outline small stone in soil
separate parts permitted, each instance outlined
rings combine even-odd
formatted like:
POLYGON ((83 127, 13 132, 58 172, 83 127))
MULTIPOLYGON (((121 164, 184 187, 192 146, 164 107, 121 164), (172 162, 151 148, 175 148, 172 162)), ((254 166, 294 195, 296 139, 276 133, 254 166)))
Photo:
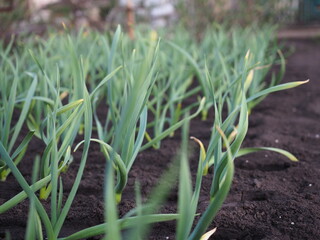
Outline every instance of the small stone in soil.
POLYGON ((258 179, 254 179, 253 181, 256 187, 259 188, 261 187, 261 183, 258 179))
POLYGON ((275 139, 275 143, 279 143, 279 140, 277 139, 275 139))

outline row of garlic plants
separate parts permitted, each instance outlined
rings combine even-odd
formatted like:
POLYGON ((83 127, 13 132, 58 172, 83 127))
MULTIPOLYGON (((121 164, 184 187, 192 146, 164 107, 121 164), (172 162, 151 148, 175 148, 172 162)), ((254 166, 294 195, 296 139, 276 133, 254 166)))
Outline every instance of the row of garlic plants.
POLYGON ((201 41, 196 41, 185 31, 181 29, 160 41, 156 32, 141 31, 133 41, 118 29, 114 34, 82 31, 75 33, 53 33, 45 38, 36 37, 16 39, 8 45, 1 45, 0 76, 1 85, 0 114, 1 133, 0 152, 0 177, 3 182, 11 172, 24 190, 0 206, 0 215, 28 198, 30 206, 26 235, 26 239, 59 239, 60 232, 78 190, 92 142, 97 142, 105 158, 105 223, 81 231, 60 239, 80 239, 105 234, 106 239, 122 239, 121 231, 128 228, 133 239, 144 239, 149 223, 177 220, 177 239, 199 239, 205 232, 229 192, 233 175, 233 162, 236 157, 260 150, 271 150, 283 154, 292 160, 297 160, 294 156, 284 150, 264 147, 240 148, 248 128, 248 113, 269 93, 298 86, 304 82, 280 84, 284 71, 284 59, 272 37, 273 29, 269 27, 258 30, 254 28, 228 30, 218 26, 208 30, 201 41), (162 139, 172 136, 177 129, 182 129, 182 143, 179 156, 146 203, 142 204, 138 183, 136 197, 136 208, 119 220, 117 207, 127 183, 128 175, 139 153, 148 148, 160 148, 162 139), (192 190, 188 157, 188 130, 190 120, 200 115, 212 123, 211 137, 206 150, 200 136, 193 138, 200 146, 199 162, 195 186, 192 190), (41 155, 34 156, 32 180, 28 182, 18 169, 33 138, 39 138, 45 146, 41 155), (209 205, 193 229, 202 180, 211 165, 214 165, 209 205), (170 189, 162 181, 179 181, 178 214, 159 214, 158 209, 170 189), (78 171, 72 188, 64 203, 63 177, 73 160, 73 151, 81 150, 82 154, 78 171), (272 73, 270 83, 266 83, 266 77, 274 63, 282 66, 277 76, 272 73), (40 199, 50 200, 50 214, 45 211, 40 199), (212 119, 208 119, 208 112, 214 112, 212 119), (103 113, 98 110, 103 106, 107 111, 103 113), (97 132, 97 138, 92 138, 92 132, 97 132), (223 109, 227 109, 227 116, 223 115, 223 109), (190 99, 198 99, 190 103, 190 99))

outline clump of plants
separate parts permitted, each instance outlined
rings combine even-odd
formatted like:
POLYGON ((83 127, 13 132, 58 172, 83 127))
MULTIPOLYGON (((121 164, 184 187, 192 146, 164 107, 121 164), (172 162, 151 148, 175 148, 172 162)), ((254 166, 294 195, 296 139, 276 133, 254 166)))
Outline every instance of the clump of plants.
POLYGON ((247 134, 249 113, 270 93, 298 86, 306 82, 280 83, 285 70, 285 60, 272 37, 273 28, 252 28, 227 30, 218 26, 213 29, 208 29, 202 41, 198 42, 181 29, 170 38, 159 39, 155 31, 138 31, 135 41, 122 33, 120 27, 113 33, 100 33, 83 30, 77 33, 66 32, 49 34, 46 38, 17 39, 17 47, 1 45, 0 78, 2 83, 0 106, 1 139, 0 144, 0 175, 2 182, 11 173, 24 190, 0 206, 0 215, 29 198, 29 212, 25 239, 84 239, 103 234, 105 239, 122 239, 122 230, 130 231, 130 239, 145 239, 148 233, 149 225, 153 223, 173 220, 177 222, 176 239, 207 239, 210 234, 204 235, 228 194, 232 182, 235 158, 253 152, 265 150, 275 151, 286 156, 292 161, 298 160, 286 150, 259 146, 240 148, 247 134), (105 222, 67 236, 61 236, 61 231, 80 184, 92 142, 98 142, 105 159, 105 179, 104 186, 105 222), (127 183, 128 175, 139 153, 149 148, 161 148, 161 140, 174 135, 177 130, 182 132, 181 148, 178 155, 146 202, 142 201, 139 184, 136 183, 136 207, 119 219, 117 207, 127 183), (195 183, 192 187, 188 148, 190 119, 201 117, 212 124, 211 135, 206 149, 200 136, 191 136, 199 145, 200 149, 195 183), (28 145, 36 137, 45 145, 42 154, 34 157, 32 181, 28 182, 19 169, 28 145), (74 183, 64 202, 63 180, 74 157, 74 151, 81 152, 81 160, 74 183), (178 180, 178 213, 162 214, 159 210, 171 187, 178 180), (212 180, 209 204, 203 213, 197 213, 202 179, 209 174, 212 180), (267 76, 274 64, 279 64, 281 68, 279 75, 271 74, 271 81, 267 83, 267 76), (18 136, 23 136, 21 129, 28 129, 22 141, 18 142, 18 136), (50 201, 50 210, 44 207, 42 200, 50 201), (102 104, 108 110, 102 114, 98 111, 102 104), (214 166, 213 174, 208 172, 210 166, 214 166), (12 121, 15 115, 19 116, 17 121, 12 121), (92 137, 93 132, 97 133, 97 138, 92 137))

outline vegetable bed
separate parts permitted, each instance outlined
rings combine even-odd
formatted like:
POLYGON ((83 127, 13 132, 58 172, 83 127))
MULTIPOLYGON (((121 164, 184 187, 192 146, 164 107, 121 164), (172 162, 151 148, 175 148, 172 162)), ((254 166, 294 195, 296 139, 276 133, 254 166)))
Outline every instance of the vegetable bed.
MULTIPOLYGON (((300 81, 310 78, 310 82, 299 87, 271 94, 261 103, 251 110, 248 132, 242 147, 260 146, 282 148, 294 154, 301 161, 293 162, 278 154, 271 152, 259 152, 235 159, 235 173, 230 193, 208 230, 217 226, 217 230, 210 239, 317 239, 320 234, 320 201, 319 194, 320 152, 319 148, 320 138, 320 126, 318 122, 320 111, 319 78, 320 46, 319 42, 312 40, 285 42, 286 46, 295 46, 295 52, 287 59, 287 69, 283 82, 300 81)), ((61 230, 60 237, 66 236, 81 230, 104 222, 104 192, 106 159, 98 143, 91 142, 86 165, 80 186, 61 230)), ((146 200, 179 152, 183 133, 179 130, 170 137, 162 140, 160 149, 147 149, 138 154, 128 174, 128 180, 118 205, 120 218, 136 207, 137 189, 137 180, 140 187, 142 202, 146 200)), ((24 239, 30 201, 26 200, 0 216, 0 239, 5 238, 5 230, 11 232, 12 239, 24 239)), ((207 148, 210 141, 213 115, 212 108, 204 120, 199 115, 191 120, 189 134, 201 140, 207 148)), ((24 177, 30 181, 35 156, 42 153, 45 146, 39 139, 33 138, 29 145, 23 160, 18 166, 24 177)), ((62 201, 64 204, 74 183, 80 163, 81 151, 76 151, 72 162, 65 173, 61 173, 63 180, 63 193, 62 201)), ((176 239, 176 226, 174 221, 155 223, 147 239, 176 239)), ((210 166, 208 175, 203 177, 197 212, 203 213, 210 203, 210 193, 214 168, 210 166)), ((0 182, 0 205, 21 191, 20 186, 13 175, 9 174, 5 182, 0 182)), ((189 161, 193 182, 195 182, 199 160, 199 145, 194 141, 189 140, 190 152, 189 161)), ((170 192, 161 209, 161 213, 177 213, 178 192, 179 183, 170 192)), ((97 109, 97 116, 103 116, 110 109, 101 103, 97 109)), ((19 142, 28 134, 28 129, 24 125, 19 142)), ((46 209, 50 209, 50 200, 40 200, 46 209)), ((98 133, 94 130, 91 138, 99 138, 98 133)), ((78 143, 84 139, 78 136, 74 143, 78 143)), ((14 114, 13 121, 18 122, 18 114, 14 114)), ((88 239, 101 239, 100 235, 88 239)), ((187 102, 198 101, 191 97, 187 102)), ((124 231, 123 235, 130 239, 124 231)))

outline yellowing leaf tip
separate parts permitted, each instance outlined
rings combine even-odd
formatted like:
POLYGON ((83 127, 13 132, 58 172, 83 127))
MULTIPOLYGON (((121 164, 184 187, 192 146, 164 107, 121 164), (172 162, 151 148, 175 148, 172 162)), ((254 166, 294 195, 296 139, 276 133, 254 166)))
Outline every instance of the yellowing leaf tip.
POLYGON ((198 143, 200 146, 201 147, 203 148, 203 144, 198 138, 191 136, 190 139, 191 139, 198 143))
POLYGON ((292 155, 293 156, 288 157, 291 161, 298 162, 299 161, 296 157, 292 155))
POLYGON ((250 49, 249 49, 246 54, 245 57, 246 60, 248 60, 250 55, 250 49))
POLYGON ((67 30, 66 24, 63 22, 62 21, 62 25, 65 30, 67 30))
POLYGON ((211 231, 209 231, 203 235, 200 239, 201 240, 207 240, 216 232, 217 228, 212 229, 211 231))

